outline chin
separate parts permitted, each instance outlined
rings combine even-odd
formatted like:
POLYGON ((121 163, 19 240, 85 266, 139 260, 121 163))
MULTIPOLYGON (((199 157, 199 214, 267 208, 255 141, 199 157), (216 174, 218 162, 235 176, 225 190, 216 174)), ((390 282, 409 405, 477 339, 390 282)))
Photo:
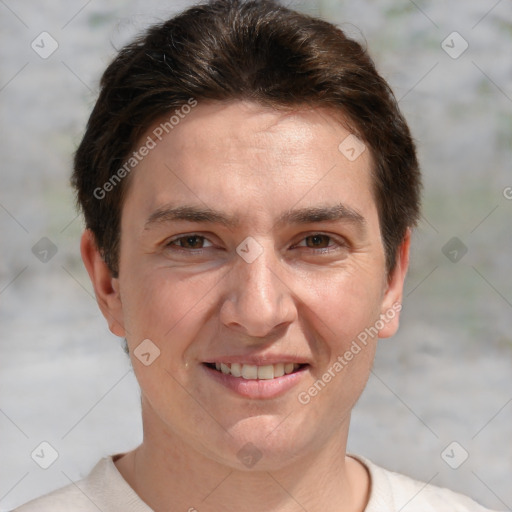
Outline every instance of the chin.
POLYGON ((228 430, 230 435, 226 436, 226 441, 229 446, 228 452, 232 455, 229 459, 228 464, 235 469, 251 471, 263 471, 278 470, 295 462, 301 454, 305 455, 310 450, 305 448, 314 444, 314 435, 308 440, 303 428, 295 422, 290 425, 285 425, 286 414, 281 416, 267 416, 252 417, 241 420, 228 430))

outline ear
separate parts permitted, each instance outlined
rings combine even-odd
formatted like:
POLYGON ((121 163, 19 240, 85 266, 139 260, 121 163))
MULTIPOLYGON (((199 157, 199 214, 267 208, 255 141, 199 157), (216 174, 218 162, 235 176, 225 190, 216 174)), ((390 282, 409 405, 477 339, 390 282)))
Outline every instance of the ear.
POLYGON ((95 237, 91 230, 87 229, 83 233, 80 246, 82 259, 89 275, 94 289, 97 302, 101 311, 108 323, 110 331, 117 336, 124 337, 125 333, 123 318, 122 304, 119 291, 119 280, 113 277, 111 272, 104 260, 97 246, 95 237))
POLYGON ((403 290, 405 277, 408 269, 409 263, 411 229, 408 228, 404 239, 397 252, 397 257, 395 267, 388 277, 387 286, 382 302, 380 319, 384 325, 382 329, 379 329, 379 338, 385 338, 393 336, 397 332, 399 325, 399 318, 402 307, 403 290))

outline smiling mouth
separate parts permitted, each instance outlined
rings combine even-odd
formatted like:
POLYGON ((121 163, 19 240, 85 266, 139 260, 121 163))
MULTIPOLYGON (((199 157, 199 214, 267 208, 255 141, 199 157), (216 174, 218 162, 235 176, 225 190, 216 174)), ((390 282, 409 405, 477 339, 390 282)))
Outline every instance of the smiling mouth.
POLYGON ((297 372, 308 365, 307 364, 287 363, 280 363, 276 364, 259 366, 255 365, 235 363, 204 363, 206 366, 223 374, 248 380, 269 380, 277 378, 297 372))

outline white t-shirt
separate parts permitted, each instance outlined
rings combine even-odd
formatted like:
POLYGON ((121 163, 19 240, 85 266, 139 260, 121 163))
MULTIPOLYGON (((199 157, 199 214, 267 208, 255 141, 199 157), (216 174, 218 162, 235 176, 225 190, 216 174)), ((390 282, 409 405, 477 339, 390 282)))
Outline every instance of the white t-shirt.
MULTIPOLYGON (((118 471, 111 456, 99 461, 88 476, 84 479, 36 499, 18 508, 14 512, 99 512, 152 512, 149 506, 143 502, 118 471)), ((420 482, 403 475, 386 470, 359 456, 355 457, 367 467, 371 480, 370 498, 364 512, 492 512, 467 497, 449 490, 420 482)))

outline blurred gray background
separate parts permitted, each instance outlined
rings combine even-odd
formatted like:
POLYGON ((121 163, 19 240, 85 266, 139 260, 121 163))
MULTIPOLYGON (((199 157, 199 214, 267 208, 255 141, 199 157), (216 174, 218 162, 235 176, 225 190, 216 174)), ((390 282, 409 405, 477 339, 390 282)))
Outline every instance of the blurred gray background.
MULTIPOLYGON (((298 9, 335 21, 357 40, 365 40, 382 74, 391 84, 417 140, 424 176, 424 216, 415 236, 400 333, 391 340, 382 340, 368 387, 355 409, 348 449, 393 470, 468 494, 490 508, 512 510, 512 161, 512 5, 510 1, 461 1, 322 0, 285 2, 298 9)), ((147 26, 193 3, 188 1, 126 0, 34 1, 0 0, 0 229, 0 431, 2 462, 0 469, 0 510, 6 511, 27 500, 85 475, 100 457, 133 448, 141 439, 138 388, 119 340, 110 334, 94 300, 92 290, 79 256, 79 237, 83 227, 68 182, 73 154, 97 94, 99 75, 119 48, 147 26), (41 468, 37 456, 44 441, 55 449, 59 458, 47 469, 41 468)))

